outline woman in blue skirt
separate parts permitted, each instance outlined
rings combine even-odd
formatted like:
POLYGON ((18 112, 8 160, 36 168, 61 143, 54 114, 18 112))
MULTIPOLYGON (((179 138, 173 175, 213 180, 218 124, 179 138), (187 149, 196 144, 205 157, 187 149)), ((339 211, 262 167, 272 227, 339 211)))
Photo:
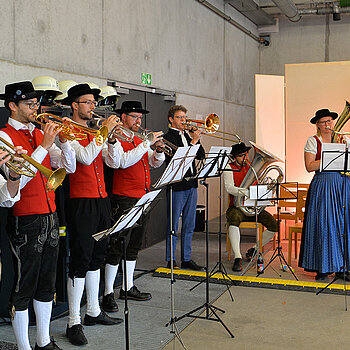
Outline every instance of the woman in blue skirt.
MULTIPOLYGON (((316 272, 316 280, 324 280, 330 274, 334 272, 339 279, 344 276, 341 271, 344 264, 344 256, 343 252, 344 248, 343 237, 349 234, 349 200, 350 180, 348 176, 344 176, 338 172, 320 172, 320 164, 322 143, 331 143, 331 139, 334 120, 338 117, 337 113, 331 112, 327 109, 322 109, 317 111, 315 115, 310 121, 312 124, 316 124, 317 130, 317 135, 309 137, 304 149, 304 157, 306 169, 309 173, 315 171, 308 193, 306 204, 299 261, 299 266, 304 268, 307 271, 312 271, 316 272), (346 204, 345 211, 343 205, 346 204)), ((345 253, 346 260, 345 264, 347 271, 349 265, 349 240, 347 236, 347 245, 345 253)), ((346 270, 345 279, 350 280, 348 273, 346 270)))

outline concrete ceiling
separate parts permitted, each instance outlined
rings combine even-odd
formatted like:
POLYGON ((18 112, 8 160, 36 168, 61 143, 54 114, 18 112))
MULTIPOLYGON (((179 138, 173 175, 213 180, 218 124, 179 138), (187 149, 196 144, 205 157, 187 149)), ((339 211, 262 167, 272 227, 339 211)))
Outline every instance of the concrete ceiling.
MULTIPOLYGON (((288 15, 281 10, 281 7, 276 6, 275 2, 280 3, 282 2, 291 7, 294 7, 299 15, 320 15, 328 13, 333 13, 339 9, 339 5, 341 5, 342 1, 325 0, 321 1, 313 0, 285 0, 281 1, 263 0, 225 0, 226 3, 233 7, 258 26, 265 25, 270 25, 274 23, 274 17, 282 15, 288 15)), ((343 9, 345 8, 340 8, 341 11, 348 12, 343 9)), ((301 18, 298 14, 296 21, 301 18)), ((347 6, 350 6, 350 2, 347 6)))

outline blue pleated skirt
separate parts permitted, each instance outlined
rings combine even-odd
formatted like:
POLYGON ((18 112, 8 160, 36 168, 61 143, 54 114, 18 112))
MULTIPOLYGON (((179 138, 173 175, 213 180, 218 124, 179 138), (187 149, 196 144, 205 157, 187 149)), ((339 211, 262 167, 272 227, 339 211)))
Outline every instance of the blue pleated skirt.
POLYGON ((308 196, 308 202, 304 222, 302 242, 303 247, 299 262, 300 266, 308 270, 326 273, 336 272, 340 271, 344 264, 343 257, 344 244, 343 243, 345 233, 347 235, 346 260, 345 265, 348 270, 349 264, 349 250, 350 246, 349 231, 349 202, 350 178, 337 172, 317 172, 310 185, 308 196))

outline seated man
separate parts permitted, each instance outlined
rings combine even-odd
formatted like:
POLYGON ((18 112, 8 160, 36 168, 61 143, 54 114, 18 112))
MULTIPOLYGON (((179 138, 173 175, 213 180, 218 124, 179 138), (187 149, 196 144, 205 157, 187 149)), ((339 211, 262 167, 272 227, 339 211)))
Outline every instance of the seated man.
MULTIPOLYGON (((226 191, 229 193, 230 199, 230 205, 227 210, 226 215, 229 227, 229 237, 235 260, 232 269, 234 271, 242 271, 242 257, 240 251, 240 233, 239 226, 242 221, 248 221, 255 222, 255 215, 251 216, 246 215, 238 208, 234 204, 234 197, 241 195, 249 196, 249 189, 239 187, 243 181, 250 167, 248 152, 251 147, 247 147, 243 142, 233 145, 230 153, 231 159, 226 168, 233 171, 224 171, 224 183, 226 191)), ((262 235, 262 245, 264 245, 270 241, 277 231, 277 223, 271 214, 264 210, 258 215, 258 222, 262 223, 267 228, 262 235)), ((246 255, 249 261, 255 253, 256 246, 249 249, 246 255)))

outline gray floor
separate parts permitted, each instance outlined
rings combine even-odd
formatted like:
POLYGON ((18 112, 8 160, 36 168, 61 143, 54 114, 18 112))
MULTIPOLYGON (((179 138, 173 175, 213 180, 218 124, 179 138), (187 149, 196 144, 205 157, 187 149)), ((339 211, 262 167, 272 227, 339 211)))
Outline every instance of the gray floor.
MULTIPOLYGON (((194 320, 187 317, 176 323, 179 331, 187 327, 180 335, 184 337, 186 348, 191 349, 235 348, 240 349, 277 349, 281 339, 285 349, 313 349, 309 346, 313 340, 295 341, 301 333, 303 340, 309 334, 315 337, 318 332, 322 332, 322 340, 329 321, 329 336, 337 336, 338 349, 343 349, 344 342, 348 337, 349 316, 344 310, 344 297, 324 294, 318 297, 311 293, 280 291, 258 288, 230 287, 235 300, 232 304, 225 285, 210 284, 210 301, 220 297, 215 305, 227 311, 221 316, 235 336, 232 340, 220 323, 206 320, 194 320), (344 326, 345 332, 335 332, 344 326)), ((150 271, 136 279, 135 283, 140 290, 152 292, 153 299, 146 302, 129 301, 130 331, 130 349, 162 349, 172 340, 171 328, 164 325, 170 320, 170 279, 153 277, 150 271)), ((101 326, 85 327, 84 331, 90 344, 82 348, 97 349, 125 349, 124 336, 124 324, 115 326, 101 326)), ((205 303, 205 285, 203 284, 192 292, 188 290, 196 283, 191 281, 177 280, 175 284, 175 316, 179 316, 205 303)), ((165 265, 164 257, 165 243, 162 242, 141 252, 137 264, 137 269, 146 272, 165 265)), ((60 347, 68 350, 77 348, 69 343, 65 336, 67 316, 51 322, 51 332, 60 347)), ((193 241, 193 259, 200 264, 205 263, 205 234, 196 232, 193 241)), ((270 268, 265 272, 264 277, 294 279, 290 272, 281 272, 279 259, 276 259, 270 268)), ((218 244, 217 235, 211 233, 209 247, 210 269, 214 266, 218 259, 218 244)), ((7 325, 0 327, 0 349, 6 349, 1 346, 1 341, 15 343, 12 327, 7 325)), ((224 234, 222 245, 222 258, 229 274, 233 263, 228 260, 226 249, 226 237, 224 234)), ((314 274, 306 273, 295 267, 295 261, 292 261, 298 278, 313 281, 314 274)), ((242 239, 242 255, 252 244, 248 239, 242 239)), ((31 343, 35 344, 35 326, 29 328, 31 343)), ((123 318, 123 301, 119 302, 120 311, 114 315, 123 318)), ((256 267, 254 263, 246 275, 256 275, 256 267)), ((181 348, 177 341, 165 348, 181 348)), ((269 261, 272 251, 265 252, 265 262, 269 261)), ((315 344, 321 345, 332 344, 327 340, 320 344, 316 338, 315 344)), ((287 249, 285 241, 282 246, 285 256, 287 249)), ((180 263, 178 250, 175 258, 180 263)), ((82 308, 83 316, 86 310, 82 308)))

